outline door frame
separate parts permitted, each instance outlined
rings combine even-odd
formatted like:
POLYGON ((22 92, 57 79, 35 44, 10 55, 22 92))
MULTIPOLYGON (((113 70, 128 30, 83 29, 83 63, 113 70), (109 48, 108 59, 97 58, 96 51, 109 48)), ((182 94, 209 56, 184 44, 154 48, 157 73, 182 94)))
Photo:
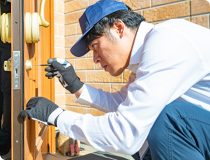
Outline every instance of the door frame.
POLYGON ((23 119, 18 119, 18 115, 24 108, 24 55, 24 15, 23 0, 12 0, 11 5, 11 23, 12 27, 11 28, 12 32, 11 39, 12 40, 11 47, 11 54, 12 62, 13 62, 14 52, 15 51, 19 52, 19 58, 20 64, 18 68, 19 72, 19 81, 18 83, 19 87, 14 89, 13 85, 14 83, 13 78, 14 80, 13 71, 13 63, 11 65, 11 80, 12 78, 11 85, 11 105, 12 103, 11 112, 11 159, 14 160, 24 160, 24 126, 23 119))
MULTIPOLYGON (((25 69, 25 59, 26 61, 25 53, 27 49, 24 50, 25 45, 24 26, 24 21, 25 11, 24 7, 25 1, 23 0, 12 0, 11 5, 11 28, 12 32, 11 37, 11 160, 20 160, 29 159, 26 155, 27 151, 29 151, 25 149, 28 147, 25 142, 28 142, 26 130, 28 126, 26 122, 27 120, 24 121, 24 118, 18 118, 18 114, 23 110, 26 104, 25 99, 25 84, 26 86, 25 78, 26 74, 25 69), (16 69, 18 70, 19 81, 17 82, 13 75, 16 69), (19 55, 18 59, 19 61, 19 66, 15 65, 16 61, 16 56, 17 52, 19 55), (19 87, 15 87, 16 83, 19 87)), ((51 54, 47 57, 45 56, 43 57, 45 61, 41 63, 45 63, 46 59, 54 57, 54 2, 50 0, 48 4, 50 14, 48 14, 51 21, 50 31, 50 35, 47 36, 50 37, 50 45, 48 51, 51 54)), ((47 152, 54 153, 56 152, 55 141, 54 134, 55 136, 55 131, 54 127, 49 127, 47 133, 44 143, 49 149, 42 148, 47 152)), ((52 93, 47 97, 54 102, 54 80, 50 81, 44 78, 43 82, 51 85, 47 89, 52 93)), ((43 137, 38 136, 36 141, 32 142, 30 140, 30 145, 34 145, 35 149, 40 148, 42 144, 43 137)), ((35 151, 31 151, 32 157, 36 157, 37 153, 35 151)), ((46 53, 46 51, 42 49, 41 53, 46 53)), ((43 88, 43 94, 47 95, 46 94, 46 90, 45 92, 43 88)), ((36 128, 37 122, 33 122, 36 128)), ((37 0, 36 3, 41 1, 37 0)), ((37 6, 34 7, 37 9, 37 6)), ((44 33, 44 29, 42 32, 44 33)), ((34 8, 33 4, 32 5, 34 8)))

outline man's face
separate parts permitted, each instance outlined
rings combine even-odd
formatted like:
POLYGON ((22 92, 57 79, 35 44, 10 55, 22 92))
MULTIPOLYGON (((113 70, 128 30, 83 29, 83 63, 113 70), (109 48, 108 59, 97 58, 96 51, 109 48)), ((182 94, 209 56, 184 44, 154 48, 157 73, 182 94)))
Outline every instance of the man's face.
POLYGON ((131 46, 128 46, 129 42, 126 43, 127 38, 125 38, 121 36, 119 36, 119 34, 115 28, 111 28, 110 31, 109 35, 104 35, 92 41, 89 46, 90 50, 93 50, 93 59, 94 63, 100 63, 102 68, 104 68, 105 71, 110 73, 113 76, 117 76, 119 75, 128 67, 130 58, 130 54, 131 46))

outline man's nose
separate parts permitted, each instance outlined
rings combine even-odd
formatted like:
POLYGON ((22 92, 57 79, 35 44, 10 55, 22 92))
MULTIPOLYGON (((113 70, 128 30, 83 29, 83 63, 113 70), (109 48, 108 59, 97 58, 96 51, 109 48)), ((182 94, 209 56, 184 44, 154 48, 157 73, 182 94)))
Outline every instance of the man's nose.
POLYGON ((100 58, 98 54, 94 52, 93 55, 93 59, 94 63, 99 63, 101 59, 100 58))

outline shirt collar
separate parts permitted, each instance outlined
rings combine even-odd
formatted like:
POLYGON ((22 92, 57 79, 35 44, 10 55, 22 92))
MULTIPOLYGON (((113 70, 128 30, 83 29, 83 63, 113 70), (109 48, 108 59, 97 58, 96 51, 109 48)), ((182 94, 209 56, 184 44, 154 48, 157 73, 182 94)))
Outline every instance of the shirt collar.
POLYGON ((131 55, 129 66, 133 64, 137 64, 139 61, 140 55, 143 45, 145 37, 150 30, 154 27, 154 25, 143 21, 140 25, 137 32, 134 43, 132 50, 131 55))

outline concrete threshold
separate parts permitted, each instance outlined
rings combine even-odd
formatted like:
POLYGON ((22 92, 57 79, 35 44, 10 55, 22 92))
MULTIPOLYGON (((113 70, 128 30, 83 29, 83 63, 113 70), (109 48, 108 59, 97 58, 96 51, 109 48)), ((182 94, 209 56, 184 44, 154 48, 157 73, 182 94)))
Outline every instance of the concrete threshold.
POLYGON ((79 156, 75 156, 71 157, 63 155, 58 151, 54 154, 48 154, 42 156, 47 158, 45 159, 47 160, 80 160, 135 160, 129 155, 120 154, 116 153, 102 152, 97 150, 91 146, 83 143, 81 143, 80 146, 80 151, 79 156))

